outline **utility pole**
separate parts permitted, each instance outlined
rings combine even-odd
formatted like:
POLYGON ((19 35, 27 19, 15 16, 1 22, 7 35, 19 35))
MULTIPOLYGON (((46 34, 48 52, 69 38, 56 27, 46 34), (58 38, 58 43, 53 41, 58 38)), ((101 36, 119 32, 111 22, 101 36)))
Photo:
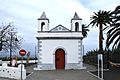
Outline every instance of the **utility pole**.
POLYGON ((10 44, 10 65, 11 67, 12 57, 12 31, 11 33, 10 44))
POLYGON ((83 57, 84 55, 84 44, 83 46, 83 57))
POLYGON ((2 47, 3 43, 1 42, 3 42, 2 37, 2 31, 0 29, 0 51, 2 51, 2 47))
POLYGON ((0 36, 0 52, 2 49, 2 36, 0 36))

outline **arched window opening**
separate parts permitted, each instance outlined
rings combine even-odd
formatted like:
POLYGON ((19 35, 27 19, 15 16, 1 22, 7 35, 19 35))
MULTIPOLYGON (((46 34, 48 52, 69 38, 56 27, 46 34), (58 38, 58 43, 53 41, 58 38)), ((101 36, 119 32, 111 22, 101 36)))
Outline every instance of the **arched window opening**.
POLYGON ((41 31, 43 31, 43 28, 45 24, 43 21, 41 24, 41 31))
POLYGON ((79 23, 77 21, 75 24, 75 31, 79 31, 79 23))

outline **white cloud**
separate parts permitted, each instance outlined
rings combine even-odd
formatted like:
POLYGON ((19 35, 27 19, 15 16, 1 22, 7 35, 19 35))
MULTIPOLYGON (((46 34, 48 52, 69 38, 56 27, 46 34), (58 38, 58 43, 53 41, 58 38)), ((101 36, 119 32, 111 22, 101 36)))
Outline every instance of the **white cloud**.
MULTIPOLYGON (((120 2, 120 0, 88 0, 89 1, 89 3, 86 2, 86 5, 85 6, 87 6, 87 8, 91 9, 92 11, 98 11, 98 10, 114 10, 115 7, 118 6, 120 2)), ((85 0, 84 0, 85 1, 85 0)), ((84 2, 85 3, 85 2, 84 2)))
MULTIPOLYGON (((90 17, 93 13, 94 11, 98 11, 100 9, 109 10, 113 9, 119 4, 119 0, 82 0, 83 4, 78 0, 15 0, 7 1, 9 0, 4 0, 3 2, 2 0, 0 7, 0 12, 1 10, 0 16, 2 16, 0 22, 9 21, 9 22, 13 21, 17 29, 18 27, 18 31, 20 35, 24 38, 26 44, 27 43, 36 43, 36 39, 37 27, 38 27, 37 22, 37 18, 39 18, 44 10, 47 16, 50 20, 50 29, 58 25, 59 24, 61 24, 66 27, 70 29, 70 22, 71 18, 73 18, 75 12, 77 12, 79 16, 83 19, 83 23, 84 23, 88 24, 90 21, 90 17)), ((99 39, 97 38, 95 38, 93 34, 98 34, 96 28, 92 28, 92 29, 85 43, 89 47, 88 45, 91 45, 88 43, 91 43, 92 39, 97 40, 99 39)), ((98 45, 96 41, 96 46, 97 48, 97 44, 98 45)), ((93 49, 95 47, 94 45, 93 49)))

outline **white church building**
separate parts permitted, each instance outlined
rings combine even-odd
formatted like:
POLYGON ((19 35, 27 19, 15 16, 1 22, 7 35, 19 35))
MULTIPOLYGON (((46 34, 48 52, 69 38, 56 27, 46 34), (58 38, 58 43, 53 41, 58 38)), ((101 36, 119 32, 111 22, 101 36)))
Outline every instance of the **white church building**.
POLYGON ((44 11, 40 18, 38 18, 38 29, 37 33, 38 33, 36 37, 38 42, 38 57, 37 55, 38 60, 37 67, 33 69, 38 70, 48 70, 65 69, 82 69, 86 67, 83 67, 83 62, 82 45, 83 45, 82 42, 83 39, 82 30, 81 22, 82 20, 78 15, 76 12, 75 14, 71 20, 71 29, 68 29, 62 25, 59 25, 50 30, 49 29, 49 20, 46 16, 45 12, 44 11))

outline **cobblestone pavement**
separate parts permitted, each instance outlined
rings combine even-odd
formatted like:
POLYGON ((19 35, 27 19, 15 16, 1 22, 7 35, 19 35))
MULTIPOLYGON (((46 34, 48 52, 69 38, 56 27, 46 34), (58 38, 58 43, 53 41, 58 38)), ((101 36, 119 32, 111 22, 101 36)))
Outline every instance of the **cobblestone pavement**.
MULTIPOLYGON (((26 67, 27 71, 27 73, 33 73, 31 75, 26 78, 26 80, 100 80, 98 79, 97 78, 93 76, 88 73, 87 74, 87 70, 92 70, 96 68, 90 65, 86 65, 88 64, 84 65, 88 68, 84 70, 60 70, 46 71, 34 71, 33 68, 37 66, 35 65, 33 65, 26 67)), ((10 79, 0 78, 0 80, 12 80, 14 79, 10 79)))

